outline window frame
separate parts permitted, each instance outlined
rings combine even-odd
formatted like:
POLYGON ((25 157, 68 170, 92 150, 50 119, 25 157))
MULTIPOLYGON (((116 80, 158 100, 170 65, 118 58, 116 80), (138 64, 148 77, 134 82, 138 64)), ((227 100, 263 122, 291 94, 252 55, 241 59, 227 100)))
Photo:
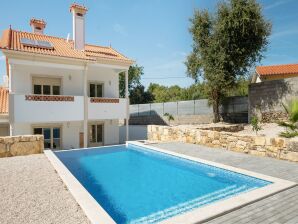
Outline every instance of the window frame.
POLYGON ((49 94, 43 94, 44 90, 44 86, 50 86, 50 93, 49 95, 54 95, 53 87, 55 86, 59 86, 59 95, 63 95, 63 77, 59 76, 55 76, 37 75, 31 75, 32 94, 37 95, 47 95, 49 94), (34 86, 36 85, 40 85, 41 87, 41 94, 35 94, 34 91, 34 86), (46 80, 48 79, 49 81, 46 80))
MULTIPOLYGON (((50 129, 50 142, 51 148, 49 149, 60 150, 62 149, 62 131, 63 129, 61 124, 54 124, 52 125, 33 125, 32 128, 32 134, 35 135, 34 132, 35 129, 41 128, 42 130, 42 134, 44 137, 44 129, 50 129), (59 143, 60 147, 58 148, 53 149, 55 148, 53 148, 54 138, 54 131, 53 133, 54 128, 59 128, 60 130, 60 134, 59 143)), ((56 139, 58 139, 57 137, 56 139)))
POLYGON ((88 84, 88 96, 91 97, 92 97, 90 93, 91 93, 90 90, 91 90, 90 85, 93 84, 95 85, 95 96, 93 97, 98 98, 104 98, 104 94, 105 96, 104 92, 105 84, 104 82, 93 81, 89 81, 88 84), (98 95, 97 92, 97 86, 100 85, 102 86, 102 93, 101 95, 103 96, 99 97, 96 95, 98 95))
POLYGON ((91 144, 100 144, 104 145, 104 122, 93 122, 88 124, 88 143, 91 144), (98 126, 101 126, 102 128, 101 142, 99 142, 97 138, 98 136, 97 137, 97 132, 98 126), (92 126, 95 125, 95 137, 96 141, 95 142, 91 141, 92 137, 92 126))

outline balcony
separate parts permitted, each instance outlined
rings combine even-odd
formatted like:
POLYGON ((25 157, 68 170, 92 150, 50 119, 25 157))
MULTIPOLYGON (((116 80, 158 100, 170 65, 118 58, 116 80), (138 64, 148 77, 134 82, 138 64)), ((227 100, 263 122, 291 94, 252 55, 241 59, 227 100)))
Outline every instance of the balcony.
POLYGON ((88 120, 107 119, 122 119, 126 118, 126 99, 122 98, 94 98, 92 97, 88 99, 88 120))
MULTIPOLYGON (((32 95, 10 94, 9 102, 9 111, 13 111, 10 114, 12 122, 21 123, 49 123, 69 121, 84 121, 84 96, 74 96, 52 95, 32 95)), ((118 119, 122 119, 126 118, 126 99, 118 98, 88 98, 88 119, 91 120, 118 119)))
POLYGON ((84 119, 84 96, 72 96, 50 95, 28 95, 10 94, 10 111, 13 111, 13 114, 9 114, 12 116, 13 122, 22 123, 26 123, 30 122, 35 123, 58 122, 69 121, 79 121, 84 119))

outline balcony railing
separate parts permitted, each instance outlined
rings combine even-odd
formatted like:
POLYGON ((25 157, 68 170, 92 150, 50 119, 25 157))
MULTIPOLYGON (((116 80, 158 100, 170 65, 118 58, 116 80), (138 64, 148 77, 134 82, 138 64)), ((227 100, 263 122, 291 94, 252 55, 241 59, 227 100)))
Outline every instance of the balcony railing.
POLYGON ((126 116, 126 99, 122 98, 104 98, 90 97, 88 103, 88 119, 94 120, 103 118, 104 119, 124 119, 126 116))
MULTIPOLYGON (((32 95, 10 94, 9 98, 11 115, 13 122, 22 123, 45 123, 52 122, 75 121, 80 121, 84 120, 84 96, 74 96, 52 95, 32 95)), ((126 116, 126 99, 118 98, 102 98, 92 97, 88 99, 88 119, 91 120, 118 119, 124 119, 126 116)))
POLYGON ((10 111, 13 111, 13 116, 14 122, 50 122, 73 121, 79 121, 84 119, 84 96, 77 96, 37 95, 30 95, 10 94, 10 111))

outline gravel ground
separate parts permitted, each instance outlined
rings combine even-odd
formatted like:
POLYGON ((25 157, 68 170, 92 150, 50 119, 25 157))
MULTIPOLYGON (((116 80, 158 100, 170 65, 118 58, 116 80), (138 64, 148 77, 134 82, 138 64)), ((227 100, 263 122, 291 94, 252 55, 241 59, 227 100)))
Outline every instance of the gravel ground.
POLYGON ((35 223, 42 224, 48 223, 71 224, 79 224, 90 223, 84 213, 63 183, 52 166, 43 154, 37 154, 39 155, 20 156, 0 159, 0 223, 3 224, 35 223))
MULTIPOLYGON (((275 123, 260 123, 262 130, 258 131, 258 135, 260 136, 273 137, 278 137, 280 132, 285 131, 285 128, 282 127, 275 123)), ((218 127, 223 126, 230 125, 232 124, 221 122, 217 123, 213 123, 197 125, 179 125, 179 127, 192 128, 198 128, 205 127, 203 128, 210 127, 218 127)), ((254 131, 252 130, 252 126, 249 124, 244 124, 244 130, 237 132, 244 135, 246 135, 255 136, 256 135, 254 131)), ((292 138, 290 139, 298 140, 298 137, 294 137, 296 138, 292 138)))
MULTIPOLYGON (((264 124, 260 124, 262 129, 258 133, 258 135, 263 135, 267 137, 278 137, 280 132, 285 131, 285 128, 282 127, 275 123, 262 123, 264 124)), ((242 134, 255 135, 255 134, 252 129, 252 126, 250 125, 246 125, 245 124, 244 129, 245 130, 238 132, 242 134)), ((298 140, 298 137, 294 137, 296 138, 290 138, 293 139, 298 140)))

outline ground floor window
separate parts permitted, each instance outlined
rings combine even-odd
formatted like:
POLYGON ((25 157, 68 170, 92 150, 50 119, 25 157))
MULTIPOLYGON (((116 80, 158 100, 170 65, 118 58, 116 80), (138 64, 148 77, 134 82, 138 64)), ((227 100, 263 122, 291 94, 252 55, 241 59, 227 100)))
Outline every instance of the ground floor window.
POLYGON ((61 145, 61 128, 59 127, 37 127, 33 128, 33 134, 39 134, 44 135, 44 148, 56 149, 60 149, 61 145))
POLYGON ((89 142, 92 143, 102 143, 103 141, 103 124, 91 124, 89 127, 89 142))

